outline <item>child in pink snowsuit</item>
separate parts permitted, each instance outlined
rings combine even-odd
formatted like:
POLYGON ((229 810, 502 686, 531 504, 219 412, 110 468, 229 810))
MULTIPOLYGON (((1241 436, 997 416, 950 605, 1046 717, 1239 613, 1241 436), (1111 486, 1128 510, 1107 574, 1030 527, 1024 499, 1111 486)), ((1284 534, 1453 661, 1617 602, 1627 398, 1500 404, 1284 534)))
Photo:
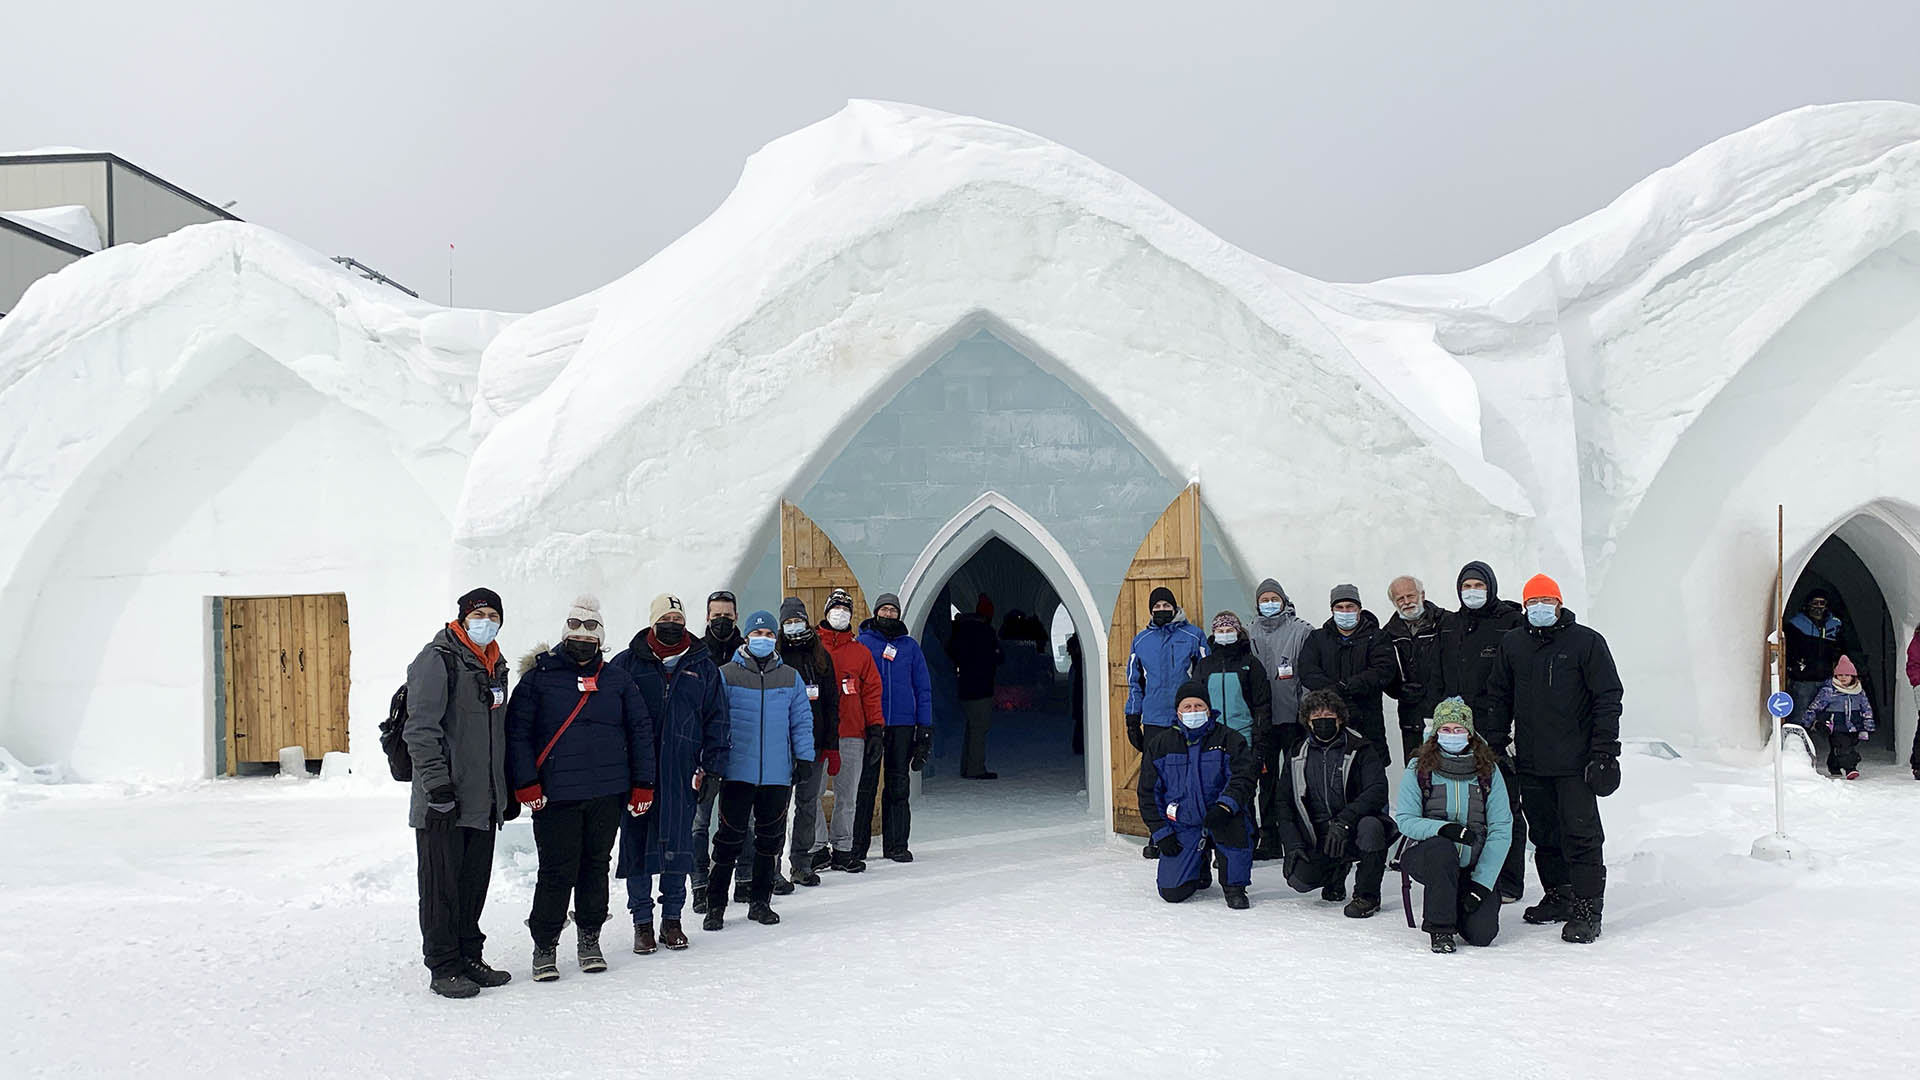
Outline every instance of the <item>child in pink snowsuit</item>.
POLYGON ((1829 750, 1827 763, 1830 774, 1852 780, 1859 779, 1858 766, 1860 759, 1857 743, 1875 730, 1873 712, 1852 660, 1844 655, 1836 662, 1833 676, 1821 686, 1804 714, 1803 724, 1810 729, 1817 725, 1829 732, 1829 750))

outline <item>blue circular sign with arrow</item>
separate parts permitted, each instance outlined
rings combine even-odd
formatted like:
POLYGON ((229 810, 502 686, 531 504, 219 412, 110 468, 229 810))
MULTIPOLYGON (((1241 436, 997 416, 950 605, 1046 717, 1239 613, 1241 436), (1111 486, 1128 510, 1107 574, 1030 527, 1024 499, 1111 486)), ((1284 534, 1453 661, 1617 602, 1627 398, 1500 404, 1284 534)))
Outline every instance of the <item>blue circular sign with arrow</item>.
POLYGON ((1794 706, 1793 698, 1787 692, 1774 692, 1767 700, 1767 709, 1774 718, 1784 719, 1792 714, 1794 706))

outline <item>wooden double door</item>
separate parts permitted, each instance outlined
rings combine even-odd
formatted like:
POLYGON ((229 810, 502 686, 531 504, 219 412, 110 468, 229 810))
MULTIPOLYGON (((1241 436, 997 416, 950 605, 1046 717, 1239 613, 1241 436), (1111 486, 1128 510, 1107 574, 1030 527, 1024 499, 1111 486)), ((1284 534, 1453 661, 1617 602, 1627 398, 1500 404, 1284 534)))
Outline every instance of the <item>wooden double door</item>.
POLYGON ((346 596, 338 594, 222 598, 219 602, 223 636, 226 773, 237 774, 240 764, 276 762, 282 747, 300 746, 309 760, 348 749, 349 632, 346 596))

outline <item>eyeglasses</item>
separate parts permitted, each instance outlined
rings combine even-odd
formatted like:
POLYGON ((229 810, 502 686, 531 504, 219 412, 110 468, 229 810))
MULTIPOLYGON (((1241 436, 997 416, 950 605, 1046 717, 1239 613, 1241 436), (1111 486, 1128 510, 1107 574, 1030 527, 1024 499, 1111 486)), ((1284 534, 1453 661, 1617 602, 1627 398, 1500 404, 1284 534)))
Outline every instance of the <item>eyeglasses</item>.
POLYGON ((730 591, 724 590, 713 591, 708 597, 706 601, 710 604, 714 602, 738 603, 735 594, 730 591))
POLYGON ((573 630, 584 629, 590 631, 598 631, 602 625, 601 621, 592 619, 584 620, 570 618, 566 620, 568 629, 573 630))

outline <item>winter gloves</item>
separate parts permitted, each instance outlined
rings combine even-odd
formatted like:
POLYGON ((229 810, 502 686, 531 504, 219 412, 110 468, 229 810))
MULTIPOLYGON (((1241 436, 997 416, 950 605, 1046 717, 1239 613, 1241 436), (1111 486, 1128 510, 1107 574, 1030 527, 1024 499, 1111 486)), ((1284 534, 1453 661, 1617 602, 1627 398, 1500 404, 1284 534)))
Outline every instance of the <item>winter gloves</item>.
POLYGON ((836 777, 842 769, 842 762, 839 750, 824 750, 824 756, 828 777, 836 777))
POLYGON ((1334 860, 1342 860, 1347 849, 1351 827, 1349 823, 1337 820, 1330 823, 1322 843, 1322 852, 1334 860))
POLYGON ((1233 823, 1235 815, 1233 810, 1223 803, 1216 803, 1208 810, 1204 819, 1205 826, 1210 833, 1217 834, 1226 829, 1233 823))
POLYGON ((932 745, 932 728, 923 726, 916 728, 911 747, 910 767, 914 772, 922 771, 930 756, 932 745))
POLYGON ((1604 797, 1609 796, 1619 789, 1621 781, 1621 772, 1618 761, 1613 755, 1602 752, 1595 752, 1590 757, 1584 772, 1584 780, 1596 796, 1604 797))
POLYGON ((1133 714, 1125 717, 1126 736, 1132 747, 1137 751, 1142 750, 1144 741, 1141 715, 1133 714))
POLYGON ((454 787, 450 784, 444 784, 433 789, 428 795, 426 822, 427 827, 443 827, 451 824, 457 813, 457 801, 454 787))
POLYGON ((654 793, 650 787, 634 787, 630 791, 627 808, 630 815, 637 817, 647 813, 652 806, 654 793))
POLYGON ((804 785, 811 777, 813 770, 813 761, 797 760, 792 764, 792 777, 791 782, 793 786, 798 787, 804 785))
POLYGON ((1470 826, 1453 822, 1449 822, 1438 829, 1438 835, 1455 843, 1471 847, 1475 847, 1481 842, 1482 838, 1479 832, 1470 826))
POLYGON ((1461 899, 1463 910, 1468 914, 1472 914, 1492 896, 1492 892, 1485 886, 1475 881, 1470 880, 1461 899))
POLYGON ((870 771, 881 763, 884 752, 883 725, 870 725, 866 730, 863 763, 866 770, 870 771))
POLYGON ((529 810, 537 812, 545 808, 547 801, 540 784, 536 782, 515 791, 515 799, 529 810))
POLYGON ((1184 848, 1176 833, 1170 830, 1165 837, 1153 843, 1162 857, 1171 857, 1179 855, 1184 848))

